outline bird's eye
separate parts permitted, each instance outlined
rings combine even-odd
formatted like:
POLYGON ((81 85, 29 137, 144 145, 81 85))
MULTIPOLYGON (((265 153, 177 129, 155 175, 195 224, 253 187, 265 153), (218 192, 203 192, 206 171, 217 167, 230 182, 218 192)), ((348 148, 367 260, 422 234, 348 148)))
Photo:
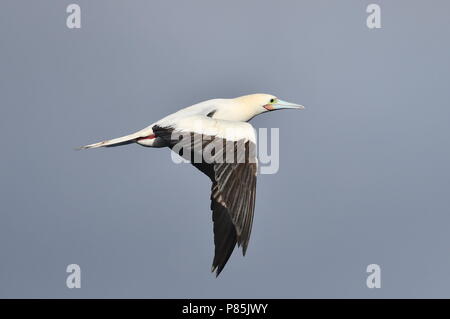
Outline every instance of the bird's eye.
POLYGON ((275 101, 275 99, 273 97, 270 101, 270 103, 274 103, 275 101))

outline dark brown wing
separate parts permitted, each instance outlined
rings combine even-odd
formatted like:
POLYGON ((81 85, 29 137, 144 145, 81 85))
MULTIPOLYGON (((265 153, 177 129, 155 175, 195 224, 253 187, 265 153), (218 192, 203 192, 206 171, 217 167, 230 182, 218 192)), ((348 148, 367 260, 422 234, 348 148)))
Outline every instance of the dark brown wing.
MULTIPOLYGON (((216 269, 216 275, 217 277, 224 267, 232 253, 237 242, 237 237, 236 230, 229 213, 226 207, 225 207, 219 203, 211 196, 211 208, 212 212, 215 252, 211 270, 213 273, 216 269)), ((213 184, 212 190, 218 186, 213 184)))
POLYGON ((254 213, 256 189, 256 163, 240 163, 230 164, 223 163, 214 165, 215 179, 215 183, 213 183, 211 196, 212 204, 214 227, 215 243, 216 247, 215 256, 213 263, 213 271, 217 268, 216 276, 221 272, 231 254, 236 243, 242 247, 244 257, 248 246, 252 227, 254 213), (227 215, 234 227, 232 230, 225 221, 226 217, 222 215, 227 215))
POLYGON ((255 205, 257 166, 256 162, 255 143, 244 139, 237 141, 229 141, 221 138, 192 133, 185 134, 181 137, 173 138, 174 129, 155 126, 152 130, 156 136, 164 139, 173 150, 177 149, 177 153, 190 160, 195 167, 210 177, 212 182, 211 201, 211 209, 213 213, 215 253, 211 271, 216 271, 216 275, 220 274, 232 253, 236 244, 242 247, 244 256, 246 252, 251 232, 255 205), (213 160, 205 161, 202 154, 200 161, 193 161, 198 151, 214 145, 213 160), (225 160, 232 149, 234 156, 234 161, 225 160), (245 151, 239 151, 243 147, 245 151))

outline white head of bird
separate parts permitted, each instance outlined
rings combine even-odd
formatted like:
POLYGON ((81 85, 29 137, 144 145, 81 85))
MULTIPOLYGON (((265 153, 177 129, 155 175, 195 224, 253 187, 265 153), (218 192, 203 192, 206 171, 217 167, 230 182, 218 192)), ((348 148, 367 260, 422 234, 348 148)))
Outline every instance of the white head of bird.
POLYGON ((228 100, 224 103, 223 107, 218 109, 214 117, 224 119, 238 121, 248 121, 257 115, 267 112, 285 109, 304 109, 304 106, 282 100, 273 95, 267 94, 251 94, 228 100))

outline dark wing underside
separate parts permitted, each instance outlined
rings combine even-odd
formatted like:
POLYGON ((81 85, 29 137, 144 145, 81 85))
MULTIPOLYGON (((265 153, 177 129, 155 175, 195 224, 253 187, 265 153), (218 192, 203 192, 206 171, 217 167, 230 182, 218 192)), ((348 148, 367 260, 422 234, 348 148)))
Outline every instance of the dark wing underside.
POLYGON ((212 187, 211 199, 212 201, 211 208, 213 212, 215 243, 215 257, 213 263, 213 271, 217 268, 217 275, 221 272, 231 254, 236 243, 240 246, 242 245, 243 255, 245 255, 250 237, 253 220, 256 190, 256 163, 237 163, 235 164, 218 164, 214 165, 215 176, 216 180, 212 187), (224 219, 229 219, 231 223, 234 227, 229 227, 224 219))
POLYGON ((213 213, 215 253, 212 266, 212 271, 216 271, 216 275, 220 274, 232 253, 236 244, 241 245, 245 256, 251 232, 255 205, 257 165, 256 163, 255 144, 247 140, 229 141, 221 138, 193 133, 186 133, 181 137, 174 138, 174 129, 156 126, 152 128, 155 135, 165 140, 170 148, 183 157, 189 159, 194 166, 208 176, 212 180, 211 203, 211 209, 213 213), (214 145, 211 159, 206 162, 202 155, 198 156, 199 151, 214 145), (230 161, 226 154, 234 154, 234 160, 230 161))

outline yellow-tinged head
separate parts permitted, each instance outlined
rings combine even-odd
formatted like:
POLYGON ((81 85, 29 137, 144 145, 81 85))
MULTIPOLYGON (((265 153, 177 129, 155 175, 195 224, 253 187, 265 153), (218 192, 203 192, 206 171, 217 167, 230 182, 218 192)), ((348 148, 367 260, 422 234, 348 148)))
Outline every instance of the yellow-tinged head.
POLYGON ((252 117, 265 112, 278 110, 285 109, 304 109, 304 106, 297 104, 284 101, 280 99, 273 95, 267 94, 250 94, 252 95, 247 95, 236 98, 235 100, 245 108, 248 113, 253 114, 252 117))

